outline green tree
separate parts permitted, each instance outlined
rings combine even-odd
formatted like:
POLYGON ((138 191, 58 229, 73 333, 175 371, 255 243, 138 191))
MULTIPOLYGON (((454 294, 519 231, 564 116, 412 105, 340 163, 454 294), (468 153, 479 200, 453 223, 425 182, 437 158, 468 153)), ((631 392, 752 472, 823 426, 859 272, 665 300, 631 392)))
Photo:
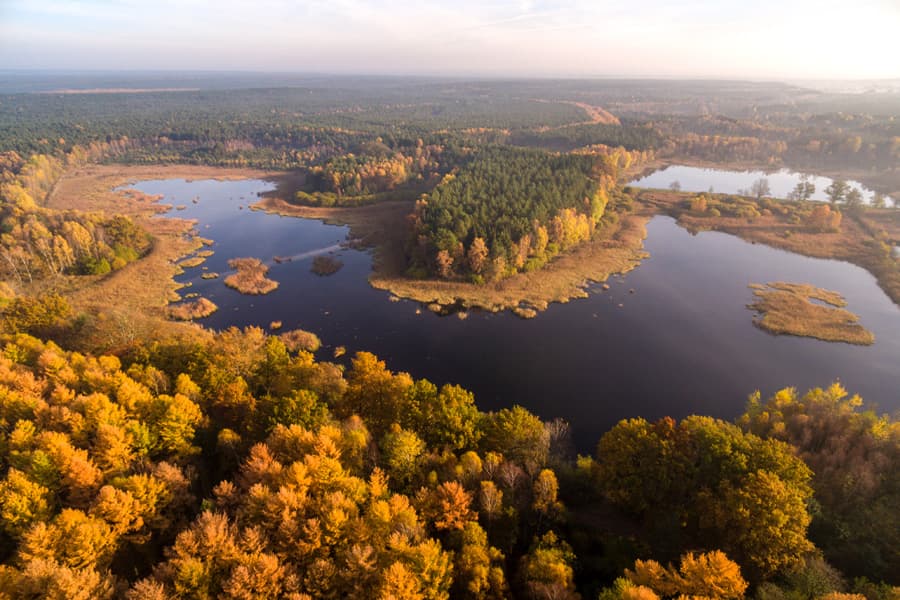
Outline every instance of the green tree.
POLYGON ((832 205, 836 205, 842 203, 845 199, 850 188, 846 181, 840 179, 836 179, 824 190, 832 205))
POLYGON ((486 415, 483 426, 483 437, 481 441, 482 448, 487 451, 501 452, 505 458, 536 468, 545 464, 549 450, 549 437, 542 422, 535 416, 519 405, 509 409, 505 409, 486 415))
POLYGON ((418 419, 417 428, 430 447, 458 450, 474 448, 482 434, 478 427, 480 414, 475 404, 474 395, 460 386, 448 384, 441 387, 440 392, 435 395, 429 394, 417 402, 418 410, 418 419))
POLYGON ((425 443, 412 431, 403 429, 395 423, 391 429, 382 439, 381 446, 384 464, 388 473, 393 480, 402 486, 408 483, 416 474, 419 460, 426 448, 425 443))
POLYGON ((864 202, 862 194, 857 188, 852 188, 847 191, 845 198, 845 202, 849 210, 850 209, 858 209, 862 206, 864 202))
POLYGON ((747 475, 738 487, 726 482, 714 493, 700 493, 699 500, 701 536, 719 542, 726 551, 747 567, 748 571, 757 578, 767 578, 801 564, 804 555, 815 548, 805 537, 810 518, 805 507, 809 498, 771 472, 761 470, 747 475))
POLYGON ((852 396, 838 383, 826 388, 816 388, 802 395, 790 388, 782 390, 763 401, 758 394, 751 397, 746 413, 739 420, 740 425, 752 433, 792 444, 813 472, 812 484, 818 509, 810 526, 810 537, 833 564, 850 575, 871 577, 898 583, 892 574, 900 571, 900 515, 892 508, 900 502, 900 474, 894 465, 900 464, 900 423, 888 416, 880 416, 865 408, 860 396, 852 396))
POLYGON ((657 543, 661 552, 680 552, 686 546, 725 550, 755 581, 795 565, 812 546, 805 537, 809 518, 806 507, 811 497, 809 485, 810 471, 787 445, 744 433, 736 426, 707 417, 691 417, 677 424, 669 418, 652 425, 641 419, 624 420, 601 438, 597 458, 597 481, 604 496, 625 511, 641 519, 657 539, 666 539, 672 547, 657 543))

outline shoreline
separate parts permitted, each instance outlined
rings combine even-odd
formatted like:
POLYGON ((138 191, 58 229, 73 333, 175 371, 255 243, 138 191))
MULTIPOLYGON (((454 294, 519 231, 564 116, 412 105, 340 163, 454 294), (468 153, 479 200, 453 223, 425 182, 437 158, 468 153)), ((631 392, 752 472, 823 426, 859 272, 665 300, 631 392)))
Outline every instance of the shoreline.
POLYGON ((164 339, 170 337, 191 337, 211 335, 212 331, 192 321, 176 321, 169 318, 169 311, 172 305, 185 299, 178 292, 185 287, 173 279, 183 271, 177 263, 204 247, 203 238, 194 231, 195 222, 175 216, 154 218, 168 209, 154 197, 124 193, 114 189, 137 181, 172 178, 233 180, 252 178, 268 179, 277 177, 277 173, 248 169, 230 169, 185 165, 89 165, 71 170, 62 176, 44 204, 46 208, 57 210, 76 210, 128 216, 151 235, 152 245, 146 255, 118 270, 101 277, 67 276, 49 284, 67 297, 76 312, 89 316, 95 329, 89 343, 104 351, 124 346, 136 339, 164 339))
POLYGON ((638 199, 652 206, 657 213, 672 216, 680 226, 692 232, 711 230, 723 232, 753 243, 759 243, 807 257, 846 261, 862 268, 874 276, 879 286, 894 304, 900 306, 900 263, 896 260, 886 256, 876 243, 882 243, 864 224, 868 210, 858 217, 846 212, 840 230, 836 232, 814 232, 801 224, 792 223, 782 217, 771 215, 762 215, 751 219, 736 217, 696 215, 679 204, 697 195, 696 193, 643 189, 638 193, 638 199))
MULTIPOLYGON (((147 256, 110 275, 76 287, 71 282, 67 293, 77 309, 98 314, 105 304, 130 307, 144 321, 142 329, 166 323, 159 331, 169 333, 182 327, 206 329, 192 323, 175 323, 166 317, 167 306, 181 298, 178 292, 182 287, 173 278, 181 272, 177 262, 200 248, 203 242, 194 230, 195 222, 174 216, 151 218, 168 209, 154 198, 113 191, 117 187, 138 181, 154 179, 210 179, 225 180, 260 179, 272 182, 275 188, 250 205, 251 209, 284 216, 318 219, 326 223, 348 226, 350 238, 373 251, 372 269, 368 278, 370 285, 398 297, 420 302, 439 312, 474 308, 494 312, 509 310, 523 318, 532 318, 552 304, 585 297, 591 283, 602 283, 614 275, 628 273, 649 255, 643 250, 647 222, 656 214, 669 214, 688 230, 712 229, 803 255, 849 261, 871 272, 890 298, 900 305, 900 276, 894 268, 886 272, 866 244, 869 236, 855 218, 847 218, 841 234, 796 234, 785 238, 784 231, 797 228, 774 217, 761 217, 751 224, 744 219, 697 217, 678 207, 676 203, 692 194, 641 190, 632 212, 621 215, 617 223, 598 231, 594 239, 554 259, 539 271, 517 274, 495 283, 476 285, 469 282, 406 278, 403 248, 406 232, 404 222, 415 202, 400 199, 355 207, 311 207, 292 204, 283 198, 300 175, 293 173, 245 168, 227 168, 187 165, 92 165, 67 172, 48 199, 47 206, 130 215, 153 236, 153 247, 147 256)), ((666 161, 656 161, 639 169, 659 168, 666 161)))
POLYGON ((653 216, 639 211, 624 215, 616 225, 599 231, 593 240, 555 258, 540 270, 529 273, 520 273, 497 282, 478 285, 466 282, 431 279, 413 279, 405 276, 405 260, 402 254, 403 220, 413 206, 413 202, 399 201, 349 208, 325 208, 294 205, 270 195, 253 205, 254 209, 277 215, 319 219, 327 223, 349 226, 351 236, 365 246, 373 248, 374 256, 369 282, 375 288, 389 292, 395 296, 429 305, 439 305, 441 311, 457 308, 467 309, 474 308, 495 312, 509 310, 524 318, 533 317, 552 303, 562 303, 587 296, 586 288, 593 282, 602 283, 612 275, 628 273, 649 255, 642 249, 646 233, 645 224, 653 216), (391 223, 402 224, 391 231, 387 226, 391 223))
POLYGON ((900 175, 888 173, 874 173, 860 169, 837 169, 825 167, 812 169, 800 168, 785 163, 769 164, 756 161, 732 161, 718 162, 692 157, 666 157, 656 159, 642 165, 628 176, 632 179, 638 179, 655 171, 674 166, 694 167, 703 169, 740 171, 745 172, 760 171, 768 175, 784 170, 795 173, 808 174, 823 177, 856 181, 872 191, 877 191, 900 202, 900 175))

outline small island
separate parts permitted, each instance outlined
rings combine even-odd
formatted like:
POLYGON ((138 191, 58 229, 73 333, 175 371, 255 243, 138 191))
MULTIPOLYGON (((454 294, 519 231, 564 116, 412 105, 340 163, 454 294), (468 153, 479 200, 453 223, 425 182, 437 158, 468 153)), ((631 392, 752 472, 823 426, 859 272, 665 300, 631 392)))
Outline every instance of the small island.
POLYGON ((784 334, 819 339, 824 341, 839 342, 861 345, 870 345, 874 343, 874 335, 858 323, 858 316, 844 309, 847 304, 845 299, 839 293, 815 287, 811 285, 780 282, 774 282, 765 284, 752 284, 748 287, 754 290, 756 301, 747 307, 760 314, 753 323, 764 330, 777 335, 784 334), (817 304, 812 301, 817 301, 824 304, 817 304))
POLYGON ((299 351, 316 352, 321 346, 321 340, 316 334, 300 329, 294 329, 280 334, 279 337, 284 343, 288 350, 296 352, 299 351))
POLYGON ((168 313, 171 318, 178 320, 186 321, 206 317, 218 310, 218 306, 211 301, 202 297, 169 306, 168 313))
POLYGON ((230 259, 228 263, 229 267, 238 271, 224 279, 224 284, 244 294, 253 295, 263 295, 273 291, 278 288, 279 283, 266 277, 269 267, 257 258, 246 257, 230 259))
POLYGON ((194 268, 201 265, 206 261, 206 257, 198 254, 181 260, 177 264, 177 266, 183 269, 186 268, 194 268))

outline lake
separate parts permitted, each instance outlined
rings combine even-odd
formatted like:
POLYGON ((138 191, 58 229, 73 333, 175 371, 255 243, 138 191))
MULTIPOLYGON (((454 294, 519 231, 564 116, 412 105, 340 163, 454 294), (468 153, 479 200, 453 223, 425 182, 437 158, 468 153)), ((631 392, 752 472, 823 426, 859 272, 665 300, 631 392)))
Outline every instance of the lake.
POLYGON ((285 330, 300 327, 317 333, 325 344, 319 358, 329 359, 334 346, 346 345, 349 354, 368 349, 387 361, 389 367, 438 383, 455 382, 473 391, 480 409, 493 410, 519 403, 546 419, 561 417, 572 423, 578 451, 591 452, 599 436, 622 418, 641 416, 650 419, 702 414, 731 419, 743 412, 747 395, 759 388, 766 395, 788 385, 803 390, 839 379, 850 389, 889 412, 900 410, 900 312, 865 270, 844 262, 808 258, 748 242, 719 232, 688 233, 668 217, 658 216, 649 223, 646 247, 652 256, 628 275, 611 278, 608 292, 592 285, 589 297, 551 306, 532 321, 506 314, 471 311, 467 320, 432 314, 414 301, 390 302, 388 293, 370 288, 371 253, 347 248, 332 251, 345 265, 336 274, 322 278, 310 272, 311 258, 346 239, 347 229, 313 220, 283 217, 248 210, 247 206, 272 185, 264 181, 166 181, 144 181, 133 186, 148 194, 164 194, 164 202, 187 207, 167 214, 196 220, 199 234, 214 240, 214 254, 203 266, 225 275, 229 257, 256 256, 273 265, 269 274, 281 287, 267 296, 245 296, 224 286, 222 279, 202 280, 202 267, 187 269, 177 280, 192 284, 181 293, 197 292, 219 304, 220 310, 200 322, 215 329, 283 321, 285 330), (807 283, 841 292, 864 325, 876 334, 876 343, 870 348, 769 334, 752 325, 750 283, 778 280, 807 283), (271 261, 275 255, 299 257, 280 265, 271 261))
MULTIPOLYGON (((742 190, 749 190, 754 182, 762 178, 768 179, 772 197, 785 199, 800 181, 803 174, 783 169, 775 172, 753 171, 734 171, 674 165, 663 168, 629 183, 636 187, 668 189, 673 182, 678 182, 682 191, 705 192, 711 189, 717 193, 737 194, 742 190)), ((809 181, 815 185, 815 192, 811 197, 815 200, 828 200, 824 190, 834 181, 830 178, 808 174, 809 181)), ((870 203, 875 193, 856 181, 848 180, 848 186, 861 192, 865 201, 870 203)))

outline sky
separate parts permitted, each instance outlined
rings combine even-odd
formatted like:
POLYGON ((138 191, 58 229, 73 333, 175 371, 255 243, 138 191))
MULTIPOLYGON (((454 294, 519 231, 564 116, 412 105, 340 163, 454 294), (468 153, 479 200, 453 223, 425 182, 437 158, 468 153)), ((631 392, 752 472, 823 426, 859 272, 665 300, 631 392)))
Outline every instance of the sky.
POLYGON ((492 0, 246 0, 0 0, 0 69, 129 70, 207 70, 366 74, 538 77, 685 77, 775 79, 861 79, 900 78, 900 0, 561 0, 557 2, 492 0))

